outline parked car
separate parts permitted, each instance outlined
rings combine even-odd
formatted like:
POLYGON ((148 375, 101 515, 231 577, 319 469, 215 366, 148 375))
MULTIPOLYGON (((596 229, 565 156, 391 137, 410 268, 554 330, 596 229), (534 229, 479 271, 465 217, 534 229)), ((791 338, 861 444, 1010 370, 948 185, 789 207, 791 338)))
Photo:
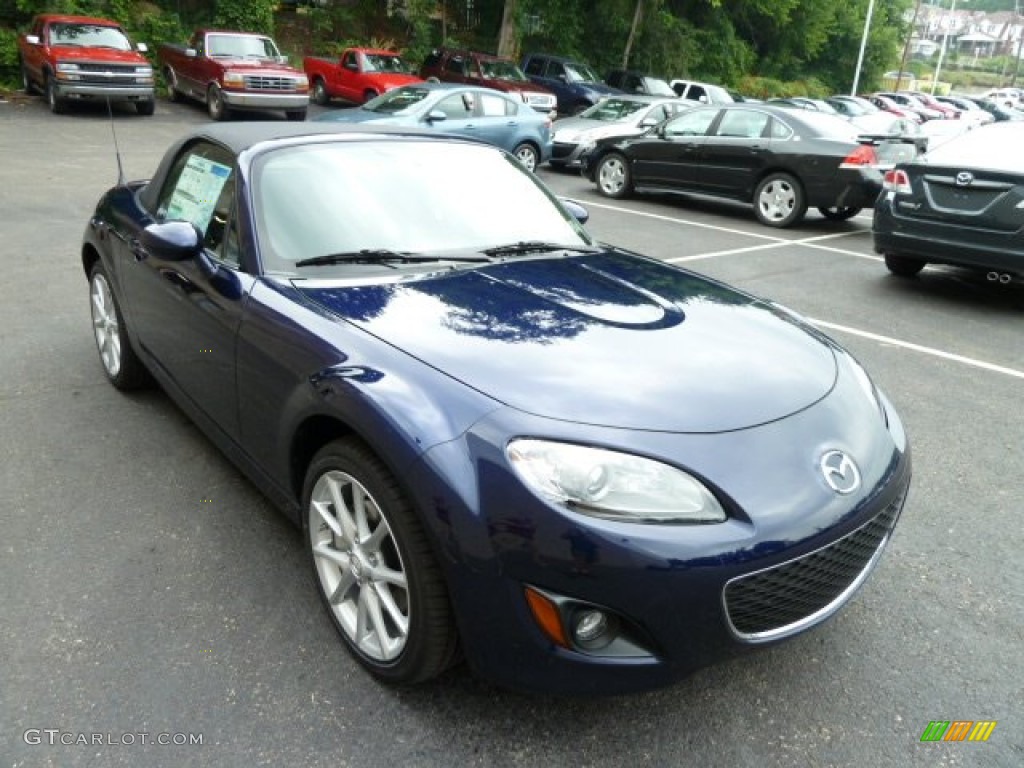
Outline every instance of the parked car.
POLYGON ((912 120, 918 123, 924 122, 924 117, 920 112, 910 109, 900 104, 887 96, 876 94, 866 98, 880 110, 896 116, 897 118, 912 120))
POLYGON ((1024 277, 1024 241, 1021 226, 1021 202, 1024 198, 1024 163, 1020 149, 1024 140, 1024 123, 1003 122, 976 128, 936 147, 914 160, 901 163, 885 174, 884 192, 875 205, 873 232, 875 251, 884 255, 886 265, 893 274, 906 277, 914 276, 930 263, 958 265, 988 272, 990 279, 1006 282, 1024 277))
POLYGON ((640 190, 702 194, 752 203, 757 220, 771 227, 787 227, 801 220, 810 205, 828 219, 846 220, 872 204, 881 190, 883 168, 905 153, 917 151, 912 143, 886 142, 877 149, 870 143, 858 143, 858 131, 840 118, 810 111, 760 104, 699 107, 682 113, 637 137, 601 139, 583 159, 584 173, 606 197, 620 198, 640 190))
POLYGON ((899 91, 913 97, 919 102, 929 109, 939 112, 943 119, 959 119, 961 111, 955 107, 940 101, 935 97, 923 91, 913 90, 899 91))
POLYGON ((554 122, 552 155, 549 162, 552 167, 559 168, 580 167, 582 155, 593 149, 597 141, 608 136, 625 136, 639 134, 683 110, 699 106, 699 103, 680 99, 638 95, 610 96, 575 117, 567 117, 554 122))
POLYGON ((583 209, 558 202, 537 177, 489 145, 414 130, 280 122, 202 125, 173 144, 148 182, 125 183, 106 192, 89 218, 80 254, 102 371, 113 386, 127 390, 151 377, 302 531, 301 542, 325 610, 355 661, 382 682, 408 684, 433 679, 461 656, 483 678, 514 688, 561 693, 612 693, 663 686, 697 669, 806 631, 842 609, 875 568, 901 514, 911 474, 911 449, 895 408, 850 354, 794 313, 689 271, 596 242, 582 227, 583 209))
POLYGON ((309 102, 309 82, 305 73, 288 65, 273 39, 265 35, 231 31, 199 29, 186 45, 165 44, 158 46, 157 53, 166 84, 168 98, 173 102, 189 97, 205 104, 210 117, 215 120, 226 120, 235 110, 252 109, 282 110, 289 120, 305 121, 309 102))
POLYGON ((622 93, 619 90, 605 84, 600 80, 590 67, 583 63, 572 59, 544 54, 532 53, 524 56, 521 65, 526 76, 534 83, 545 87, 556 94, 557 102, 557 112, 564 114, 578 114, 596 103, 605 96, 622 93))
POLYGON ((995 121, 995 116, 982 108, 975 102, 966 98, 955 96, 938 96, 937 99, 954 107, 961 110, 961 119, 978 125, 989 124, 995 121))
POLYGON ((675 93, 666 81, 658 78, 652 77, 636 71, 618 69, 610 71, 604 79, 605 83, 623 92, 656 96, 675 97, 675 93))
POLYGON ((983 98, 996 103, 1002 107, 1009 109, 1019 109, 1021 106, 1021 93, 1018 89, 1012 88, 1005 88, 1001 89, 995 89, 984 94, 983 98))
POLYGON ((461 134, 485 141, 508 151, 531 171, 550 158, 552 146, 552 124, 549 116, 535 111, 516 97, 479 86, 464 86, 448 83, 434 83, 424 82, 390 91, 358 108, 330 111, 317 117, 318 121, 342 122, 414 127, 452 134, 461 134))
POLYGON ((988 113, 993 116, 994 121, 998 122, 1002 122, 1024 120, 1024 112, 1011 107, 1007 107, 994 101, 988 99, 971 97, 971 100, 988 113))
POLYGON ((923 123, 928 120, 941 119, 945 119, 945 113, 927 106, 915 96, 905 92, 880 92, 874 95, 892 101, 902 109, 918 115, 923 123))
POLYGON ((726 89, 714 84, 682 79, 672 79, 670 85, 677 97, 709 104, 728 104, 736 101, 733 95, 726 89))
POLYGON ((109 101, 131 103, 140 115, 153 115, 155 108, 154 75, 152 67, 144 55, 148 48, 143 44, 133 45, 121 27, 114 21, 92 17, 51 14, 35 16, 28 33, 19 37, 17 42, 19 65, 25 93, 43 92, 52 113, 59 114, 65 112, 69 103, 77 101, 109 101))
POLYGON ((918 132, 918 120, 908 117, 900 117, 890 112, 881 110, 870 101, 861 97, 836 95, 825 99, 841 117, 845 118, 860 131, 870 134, 889 134, 912 135, 918 132))
POLYGON ((512 60, 472 51, 440 48, 433 51, 428 55, 420 69, 420 77, 427 79, 488 87, 515 96, 539 112, 550 113, 556 110, 557 98, 550 89, 532 82, 512 60))
POLYGON ((421 81, 420 77, 412 74, 409 67, 396 52, 382 49, 366 48, 348 48, 336 59, 307 56, 303 60, 303 69, 310 83, 312 101, 323 106, 336 97, 355 104, 362 104, 385 92, 404 85, 421 81))
POLYGON ((825 114, 839 115, 839 112, 834 107, 825 100, 805 97, 777 97, 766 100, 764 103, 777 106, 797 108, 818 112, 825 114))

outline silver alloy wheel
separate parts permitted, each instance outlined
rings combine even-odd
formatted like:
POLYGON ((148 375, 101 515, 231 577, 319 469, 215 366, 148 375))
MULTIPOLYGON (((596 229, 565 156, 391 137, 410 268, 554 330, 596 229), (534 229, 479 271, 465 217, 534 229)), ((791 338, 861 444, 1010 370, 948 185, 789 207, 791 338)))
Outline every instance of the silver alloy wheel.
POLYGON ((109 376, 114 379, 121 370, 122 358, 120 328, 114 303, 109 284, 104 274, 94 274, 91 285, 90 294, 91 313, 95 337, 101 360, 109 376))
POLYGON ((220 89, 215 85, 211 85, 208 90, 207 104, 209 117, 216 121, 224 120, 227 110, 220 89))
POLYGON ((538 158, 537 153, 530 144, 523 143, 516 148, 515 153, 516 158, 530 171, 535 171, 538 163, 538 158))
POLYGON ((598 173, 598 182, 602 192, 609 196, 614 196, 622 192, 626 182, 626 175, 624 163, 618 156, 612 155, 602 160, 598 173))
POLYGON ((350 643, 364 655, 376 662, 391 662, 401 654, 407 642, 410 624, 410 598, 405 568, 389 525, 376 501, 359 481, 347 473, 331 470, 319 477, 311 493, 308 514, 308 526, 318 578, 337 621, 350 643))
POLYGON ((781 221, 792 215, 797 202, 797 192, 791 183, 781 178, 773 180, 762 188, 757 203, 765 219, 771 221, 781 221))

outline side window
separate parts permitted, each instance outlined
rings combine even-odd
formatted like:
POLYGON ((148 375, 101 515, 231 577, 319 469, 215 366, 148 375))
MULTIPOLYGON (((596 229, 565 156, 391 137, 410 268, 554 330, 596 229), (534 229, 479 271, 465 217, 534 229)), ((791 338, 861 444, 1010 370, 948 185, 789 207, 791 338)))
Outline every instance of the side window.
POLYGON ((774 117, 771 121, 770 130, 770 137, 773 139, 788 139, 793 135, 793 131, 788 126, 774 117))
POLYGON ((711 125, 718 113, 717 109, 696 109, 684 113, 668 122, 665 126, 665 137, 700 136, 706 135, 711 125))
POLYGON ((436 109, 444 113, 448 119, 467 119, 473 116, 475 105, 474 93, 464 92, 449 96, 442 100, 437 104, 436 109))
POLYGON ((687 98, 705 103, 709 103, 708 95, 703 87, 696 85, 691 85, 689 92, 687 94, 687 98))
POLYGON ((480 94, 478 98, 478 114, 482 116, 493 117, 502 117, 515 114, 517 110, 516 105, 505 98, 496 94, 480 94))
POLYGON ((717 135, 724 137, 739 138, 757 138, 763 135, 770 116, 764 113, 739 109, 737 110, 726 110, 717 130, 717 135))
POLYGON ((548 68, 547 76, 553 79, 557 79, 561 77, 565 77, 566 74, 564 65, 559 62, 552 62, 548 68))
POLYGON ((423 65, 424 68, 433 67, 437 66, 439 64, 441 57, 440 53, 436 51, 432 51, 425 59, 423 65))
POLYGON ((539 58, 532 58, 528 63, 525 71, 527 75, 541 76, 543 75, 544 65, 543 59, 539 58))
POLYGON ((183 220, 191 222, 202 234, 205 247, 223 260, 235 265, 239 263, 238 240, 232 219, 235 183, 233 158, 227 150, 207 142, 197 142, 181 152, 174 164, 160 193, 155 217, 159 221, 183 220))
POLYGON ((452 56, 454 57, 449 58, 445 66, 445 70, 450 73, 461 76, 465 75, 465 64, 462 57, 452 56))
POLYGON ((344 56, 341 63, 342 67, 354 71, 358 71, 358 62, 355 53, 349 50, 344 56))

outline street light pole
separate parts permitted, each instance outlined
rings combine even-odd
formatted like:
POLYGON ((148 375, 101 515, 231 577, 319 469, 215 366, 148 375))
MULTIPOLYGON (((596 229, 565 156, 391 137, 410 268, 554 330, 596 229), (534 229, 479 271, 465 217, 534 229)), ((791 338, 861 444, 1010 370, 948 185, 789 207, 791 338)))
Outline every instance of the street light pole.
MULTIPOLYGON (((949 31, 948 27, 943 36, 943 41, 940 50, 935 72, 930 93, 934 96, 937 85, 945 52, 948 44, 949 31)), ((950 25, 955 24, 955 12, 957 0, 952 0, 951 11, 951 17, 950 25)))
POLYGON ((853 84, 850 96, 856 96, 857 94, 869 31, 872 18, 875 0, 869 0, 868 9, 863 32, 853 84))

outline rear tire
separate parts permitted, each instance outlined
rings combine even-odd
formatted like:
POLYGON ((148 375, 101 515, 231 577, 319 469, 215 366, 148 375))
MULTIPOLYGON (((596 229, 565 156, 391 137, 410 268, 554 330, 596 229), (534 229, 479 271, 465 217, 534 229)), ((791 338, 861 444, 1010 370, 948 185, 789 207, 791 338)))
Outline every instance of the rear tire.
POLYGON ((457 637, 443 575, 432 552, 429 540, 406 493, 381 460, 361 442, 350 438, 329 443, 317 453, 308 469, 303 490, 303 520, 304 538, 320 596, 337 631, 356 660, 379 680, 392 684, 414 684, 439 676, 454 661, 457 637))
POLYGON ((535 172, 540 162, 540 155, 535 146, 528 142, 522 142, 513 149, 513 154, 526 169, 532 172, 535 172))
POLYGON ((794 224, 804 217, 807 209, 807 203, 805 193, 799 181, 788 173, 770 173, 757 185, 753 199, 755 215, 762 224, 776 228, 784 228, 794 224))
POLYGON ((165 67, 163 74, 165 82, 166 94, 169 101, 174 102, 180 102, 182 99, 182 94, 178 89, 176 75, 171 67, 165 67))
POLYGON ((326 106, 330 100, 326 87, 325 81, 320 77, 316 77, 313 83, 312 94, 312 99, 315 104, 322 106, 326 106))
POLYGON ((819 207, 818 210, 823 217, 831 221, 845 221, 850 219, 860 213, 863 208, 857 207, 843 207, 835 206, 833 207, 819 207))
POLYGON ((612 152, 601 159, 598 164, 594 176, 599 192, 604 196, 616 199, 620 199, 629 195, 633 189, 630 169, 625 156, 617 152, 612 152))
POLYGON ((884 258, 887 269, 896 276, 908 278, 916 276, 925 267, 927 262, 923 259, 892 254, 885 254, 884 258))

